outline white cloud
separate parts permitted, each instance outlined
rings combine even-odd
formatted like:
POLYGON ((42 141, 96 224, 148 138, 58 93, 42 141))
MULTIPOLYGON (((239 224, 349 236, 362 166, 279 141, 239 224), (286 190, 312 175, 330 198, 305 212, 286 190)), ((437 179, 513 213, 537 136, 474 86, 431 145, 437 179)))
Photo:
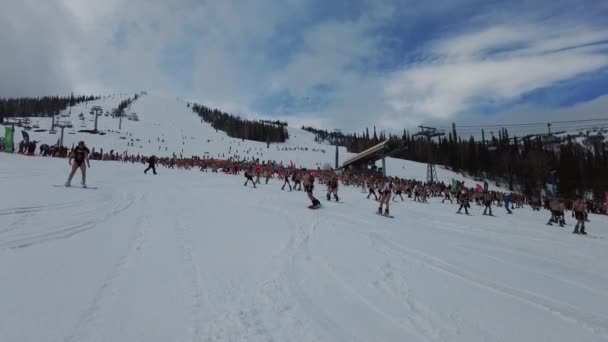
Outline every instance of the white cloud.
POLYGON ((608 66, 608 56, 593 46, 580 46, 608 39, 608 32, 588 29, 577 31, 539 28, 535 30, 533 26, 513 28, 502 26, 490 27, 482 31, 466 34, 432 44, 430 49, 431 57, 428 62, 408 66, 400 72, 395 73, 385 87, 386 99, 396 113, 403 113, 403 117, 426 119, 444 119, 456 116, 481 104, 508 102, 535 89, 546 87, 608 66), (486 52, 502 48, 506 50, 491 55, 486 52))
MULTIPOLYGON (((112 0, 97 2, 75 0, 21 1, 11 0, 10 10, 0 13, 0 44, 6 52, 0 65, 0 95, 36 95, 75 92, 97 92, 149 90, 188 98, 235 113, 277 117, 358 131, 372 125, 398 131, 404 126, 411 127, 430 119, 455 119, 472 110, 479 104, 511 101, 528 92, 592 72, 608 65, 607 55, 595 43, 608 39, 608 31, 580 25, 532 24, 521 18, 515 26, 499 21, 491 25, 482 20, 473 21, 479 30, 448 37, 442 36, 419 49, 419 54, 428 58, 397 70, 368 70, 362 60, 376 64, 388 58, 380 47, 388 41, 378 29, 395 16, 398 9, 402 28, 414 25, 421 14, 442 16, 463 6, 449 1, 433 2, 432 6, 418 2, 406 5, 390 0, 361 0, 358 4, 365 7, 359 16, 325 19, 307 18, 310 2, 303 0, 282 1, 279 6, 275 0, 246 1, 144 0, 112 0), (309 97, 317 84, 328 84, 332 88, 321 97, 325 105, 313 111, 303 105, 294 116, 287 116, 287 105, 278 103, 271 113, 256 113, 251 107, 261 99, 286 91, 298 101, 309 97), (187 48, 183 53, 191 56, 194 62, 184 80, 177 79, 163 63, 163 55, 179 44, 187 48), (281 62, 276 62, 274 40, 286 27, 295 31, 285 39, 293 50, 279 51, 281 62), (124 45, 115 46, 117 32, 123 34, 124 45), (497 49, 504 49, 498 54, 487 54, 497 49), (175 86, 181 80, 183 87, 175 86)), ((399 41, 399 35, 389 38, 399 41)))

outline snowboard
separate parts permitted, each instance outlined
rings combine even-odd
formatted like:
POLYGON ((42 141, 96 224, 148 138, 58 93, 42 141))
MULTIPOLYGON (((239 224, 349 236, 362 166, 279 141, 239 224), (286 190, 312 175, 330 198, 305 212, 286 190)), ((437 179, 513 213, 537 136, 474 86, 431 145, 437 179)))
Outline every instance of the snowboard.
POLYGON ((307 207, 310 209, 314 209, 312 210, 317 209, 318 209, 322 207, 321 205, 317 205, 315 206, 311 205, 307 207))
POLYGON ((85 189, 89 189, 93 190, 94 189, 98 189, 98 187, 93 187, 87 186, 86 188, 81 186, 70 186, 68 187, 64 185, 53 185, 54 187, 69 188, 85 189))
POLYGON ((376 212, 377 215, 389 218, 393 218, 395 217, 391 215, 387 215, 376 212))

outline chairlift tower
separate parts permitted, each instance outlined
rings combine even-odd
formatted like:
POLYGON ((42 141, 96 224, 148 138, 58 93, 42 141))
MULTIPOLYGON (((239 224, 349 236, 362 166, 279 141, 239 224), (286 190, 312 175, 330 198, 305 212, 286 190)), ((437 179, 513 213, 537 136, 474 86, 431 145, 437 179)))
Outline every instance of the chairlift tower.
POLYGON ((99 106, 93 106, 91 110, 91 114, 95 115, 95 120, 94 131, 97 132, 98 122, 98 117, 102 115, 103 115, 103 109, 99 106))
MULTIPOLYGON (((333 142, 335 146, 335 169, 336 171, 339 167, 339 146, 337 142, 337 139, 334 135, 334 140, 333 142)), ((333 131, 336 135, 341 134, 341 130, 339 129, 334 129, 334 131, 333 131)))
POLYGON ((64 129, 67 128, 72 127, 72 125, 68 122, 57 122, 56 124, 55 122, 55 127, 57 127, 61 128, 61 133, 60 138, 58 142, 58 147, 62 147, 63 146, 64 134, 64 129))
POLYGON ((422 130, 412 136, 426 137, 428 153, 427 166, 427 183, 433 183, 437 180, 437 176, 436 167, 433 157, 432 150, 432 139, 436 137, 445 136, 444 130, 438 130, 437 128, 424 126, 418 126, 422 130))

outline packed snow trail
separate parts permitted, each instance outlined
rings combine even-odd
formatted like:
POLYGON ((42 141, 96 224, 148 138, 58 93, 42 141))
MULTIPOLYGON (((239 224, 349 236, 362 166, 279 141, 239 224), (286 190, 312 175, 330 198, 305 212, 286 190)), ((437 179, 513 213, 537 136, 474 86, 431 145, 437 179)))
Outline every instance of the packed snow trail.
MULTIPOLYGON (((0 292, 0 341, 470 341, 608 341, 608 264, 608 218, 592 215, 588 230, 595 238, 571 235, 572 227, 546 227, 547 213, 518 208, 511 216, 496 208, 496 217, 481 216, 475 205, 471 216, 455 215, 456 207, 432 198, 430 204, 397 201, 390 204, 394 220, 375 215, 376 205, 357 189, 341 187, 342 204, 323 200, 323 209, 310 211, 305 193, 281 191, 279 180, 255 189, 243 187, 244 177, 160 168, 157 176, 143 174, 144 165, 92 161, 88 183, 99 190, 78 189, 78 173, 71 189, 51 186, 64 183, 68 171, 67 160, 0 155, 0 292)), ((317 186, 316 196, 322 198, 324 186, 317 186)))

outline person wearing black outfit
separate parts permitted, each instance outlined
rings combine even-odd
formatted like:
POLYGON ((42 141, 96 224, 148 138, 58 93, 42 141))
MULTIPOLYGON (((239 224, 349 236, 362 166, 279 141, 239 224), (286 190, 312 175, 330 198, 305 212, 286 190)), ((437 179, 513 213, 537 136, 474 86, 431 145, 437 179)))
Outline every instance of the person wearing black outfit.
POLYGON ((65 185, 67 187, 71 186, 71 181, 74 175, 78 169, 81 169, 82 179, 81 185, 86 189, 86 170, 85 163, 90 169, 89 155, 90 151, 85 145, 84 141, 80 141, 76 147, 71 151, 69 158, 69 163, 72 167, 70 172, 69 177, 65 185), (75 161, 72 164, 72 158, 75 161))
POLYGON ((155 156, 153 154, 152 156, 148 158, 147 163, 148 161, 148 166, 145 170, 144 173, 147 174, 147 171, 152 170, 154 175, 156 175, 156 169, 155 167, 157 163, 157 160, 155 156))

